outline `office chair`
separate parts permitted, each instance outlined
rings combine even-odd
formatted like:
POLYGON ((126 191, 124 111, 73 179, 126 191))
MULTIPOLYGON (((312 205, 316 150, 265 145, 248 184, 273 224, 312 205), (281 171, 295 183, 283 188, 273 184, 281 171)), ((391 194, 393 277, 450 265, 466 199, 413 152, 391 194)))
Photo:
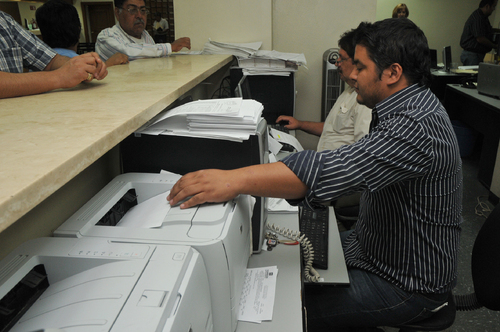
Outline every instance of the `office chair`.
POLYGON ((471 261, 471 271, 474 289, 474 293, 463 295, 455 295, 455 301, 457 305, 457 310, 462 311, 467 311, 476 310, 482 307, 496 311, 500 311, 500 243, 499 239, 500 233, 500 204, 497 205, 490 214, 481 228, 475 240, 472 252, 471 261))
POLYGON ((335 214, 337 221, 341 223, 347 230, 351 229, 357 220, 359 213, 359 202, 361 193, 355 193, 350 195, 344 196, 336 200, 331 202, 331 204, 334 208, 335 214))
POLYGON ((500 311, 500 242, 498 239, 500 235, 500 204, 498 204, 487 218, 480 230, 474 242, 471 259, 471 270, 474 289, 474 293, 461 295, 450 295, 447 306, 442 309, 429 318, 413 324, 399 326, 401 332, 426 331, 441 331, 451 326, 454 322, 456 311, 470 311, 479 309, 483 307, 496 311, 500 311))
POLYGON ((335 215, 338 222, 342 223, 342 224, 346 229, 347 230, 351 229, 353 225, 354 225, 358 218, 359 212, 359 205, 355 206, 351 206, 338 208, 339 207, 334 207, 335 215))

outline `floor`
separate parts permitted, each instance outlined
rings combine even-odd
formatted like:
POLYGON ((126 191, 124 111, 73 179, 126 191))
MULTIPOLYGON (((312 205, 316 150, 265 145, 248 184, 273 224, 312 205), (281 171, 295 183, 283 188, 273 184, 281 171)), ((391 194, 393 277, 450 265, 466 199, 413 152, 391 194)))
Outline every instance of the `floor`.
MULTIPOLYGON (((470 269, 470 257, 474 241, 476 235, 493 206, 488 200, 488 190, 477 181, 478 159, 473 157, 463 159, 464 174, 463 221, 461 239, 461 250, 459 256, 459 263, 458 282, 454 292, 456 294, 470 294, 473 290, 472 279, 470 269)), ((465 312, 461 311, 457 312, 456 319, 452 327, 446 330, 446 332, 494 332, 500 331, 500 312, 491 311, 487 309, 483 308, 478 310, 465 312)), ((398 329, 384 328, 385 332, 394 332, 398 329)))

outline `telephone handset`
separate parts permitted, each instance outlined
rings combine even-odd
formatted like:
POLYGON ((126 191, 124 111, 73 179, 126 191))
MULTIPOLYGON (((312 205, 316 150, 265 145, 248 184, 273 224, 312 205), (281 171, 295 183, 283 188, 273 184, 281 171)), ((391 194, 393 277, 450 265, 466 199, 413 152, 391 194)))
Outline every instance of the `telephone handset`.
POLYGON ((306 236, 298 231, 294 231, 268 223, 267 228, 291 240, 299 242, 302 248, 303 255, 304 261, 304 276, 307 281, 312 282, 317 282, 320 280, 320 276, 318 272, 312 267, 314 256, 314 251, 312 246, 310 242, 306 236))

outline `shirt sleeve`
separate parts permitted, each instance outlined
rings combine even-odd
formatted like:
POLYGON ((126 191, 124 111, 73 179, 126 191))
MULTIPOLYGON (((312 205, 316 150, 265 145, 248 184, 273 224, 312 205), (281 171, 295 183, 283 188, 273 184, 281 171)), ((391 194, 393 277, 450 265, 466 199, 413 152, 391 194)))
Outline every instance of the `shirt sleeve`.
POLYGON ((22 28, 18 23, 13 20, 10 16, 4 15, 0 22, 0 28, 2 29, 0 41, 0 50, 1 54, 0 61, 0 70, 7 72, 22 72, 23 67, 36 71, 43 71, 56 55, 56 52, 51 49, 36 36, 22 28))
POLYGON ((324 158, 323 153, 317 152, 310 150, 306 150, 289 155, 282 160, 283 163, 294 172, 297 177, 308 187, 308 191, 304 200, 288 200, 290 204, 295 205, 300 203, 309 208, 314 209, 316 205, 313 202, 314 191, 317 186, 323 168, 324 158))
POLYGON ((334 200, 342 196, 365 190, 375 191, 380 190, 386 186, 427 173, 432 161, 432 140, 420 124, 411 119, 403 117, 396 117, 385 121, 385 123, 359 141, 350 145, 346 145, 334 150, 326 150, 321 152, 305 151, 293 154, 282 160, 309 189, 303 201, 290 201, 291 204, 302 204, 311 208, 334 200))
POLYGON ((98 35, 96 45, 96 50, 103 59, 105 61, 110 58, 114 54, 119 52, 126 54, 131 60, 143 57, 157 57, 166 56, 171 53, 171 46, 169 43, 149 44, 139 44, 134 42, 125 36, 123 36, 109 29, 105 29, 98 35))

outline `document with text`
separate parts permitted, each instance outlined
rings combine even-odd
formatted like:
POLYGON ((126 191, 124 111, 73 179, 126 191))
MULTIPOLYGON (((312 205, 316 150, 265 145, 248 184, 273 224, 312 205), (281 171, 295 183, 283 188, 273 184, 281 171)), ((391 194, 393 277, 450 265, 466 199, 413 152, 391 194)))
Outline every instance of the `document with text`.
POLYGON ((253 268, 249 268, 246 273, 242 291, 242 295, 240 301, 238 320, 259 323, 268 320, 272 320, 276 288, 276 281, 278 273, 277 266, 269 266, 271 267, 253 268))

